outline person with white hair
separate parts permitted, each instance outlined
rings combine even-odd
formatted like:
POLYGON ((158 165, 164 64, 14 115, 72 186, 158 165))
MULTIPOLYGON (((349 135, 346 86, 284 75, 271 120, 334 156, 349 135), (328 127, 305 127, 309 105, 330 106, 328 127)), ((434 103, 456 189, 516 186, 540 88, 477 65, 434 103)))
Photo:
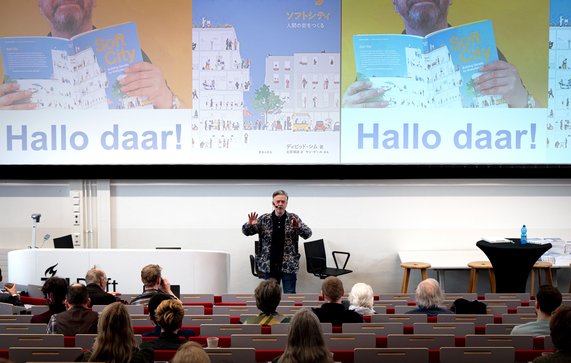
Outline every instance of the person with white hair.
POLYGON ((372 315, 376 313, 373 307, 374 301, 374 297, 373 290, 371 286, 365 283, 357 283, 353 285, 348 297, 350 305, 349 309, 355 311, 363 316, 368 316, 372 315))
POLYGON ((422 280, 417 286, 415 299, 416 301, 417 308, 406 312, 408 314, 425 314, 428 316, 435 316, 441 314, 453 314, 454 312, 441 306, 444 300, 444 296, 438 281, 432 278, 427 278, 429 279, 422 280))

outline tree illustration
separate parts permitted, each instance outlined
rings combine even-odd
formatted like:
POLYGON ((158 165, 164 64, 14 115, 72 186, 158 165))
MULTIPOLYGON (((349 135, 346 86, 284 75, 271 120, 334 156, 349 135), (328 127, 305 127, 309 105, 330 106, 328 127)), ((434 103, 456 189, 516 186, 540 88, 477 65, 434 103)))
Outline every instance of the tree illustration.
POLYGON ((264 84, 259 88, 255 92, 255 96, 253 102, 253 108, 256 110, 264 113, 265 119, 267 122, 268 118, 268 114, 280 114, 285 103, 268 85, 264 84))

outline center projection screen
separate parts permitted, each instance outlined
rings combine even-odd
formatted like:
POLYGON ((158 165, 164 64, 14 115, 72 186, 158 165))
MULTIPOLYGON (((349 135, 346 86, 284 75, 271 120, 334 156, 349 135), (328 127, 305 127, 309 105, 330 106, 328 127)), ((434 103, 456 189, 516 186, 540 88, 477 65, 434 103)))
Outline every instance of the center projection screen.
POLYGON ((171 0, 75 1, 2 0, 0 7, 0 45, 3 82, 0 94, 0 166, 32 165, 344 165, 569 166, 571 77, 567 64, 571 57, 571 4, 566 0, 467 0, 420 2, 397 0, 171 0), (51 36, 50 22, 62 21, 63 13, 84 15, 94 2, 91 14, 93 30, 68 39, 51 36), (404 34, 406 20, 422 13, 440 15, 450 28, 422 38, 404 34), (486 85, 477 83, 478 77, 488 77, 486 85), (367 92, 354 92, 360 83, 367 92))

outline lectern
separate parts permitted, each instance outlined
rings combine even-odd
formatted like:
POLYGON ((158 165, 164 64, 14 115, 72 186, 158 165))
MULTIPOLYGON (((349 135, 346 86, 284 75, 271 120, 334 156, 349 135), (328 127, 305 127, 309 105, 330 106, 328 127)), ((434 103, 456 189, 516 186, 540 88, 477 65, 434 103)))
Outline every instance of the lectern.
POLYGON ((526 287, 527 279, 534 264, 542 255, 552 247, 551 243, 543 244, 520 244, 518 239, 511 243, 491 243, 486 241, 480 240, 476 244, 487 256, 493 267, 496 279, 496 293, 509 293, 526 292, 526 287))

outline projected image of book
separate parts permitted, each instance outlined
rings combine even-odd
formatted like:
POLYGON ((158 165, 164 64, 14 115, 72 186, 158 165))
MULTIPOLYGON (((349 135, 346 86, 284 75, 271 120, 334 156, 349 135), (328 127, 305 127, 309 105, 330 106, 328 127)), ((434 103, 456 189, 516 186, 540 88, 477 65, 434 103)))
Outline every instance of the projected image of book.
POLYGON ((4 83, 16 82, 20 85, 20 89, 33 91, 31 102, 36 103, 38 109, 62 109, 66 110, 85 109, 124 109, 150 107, 143 99, 129 96, 121 92, 119 82, 126 68, 143 60, 135 22, 131 22, 85 32, 70 39, 45 36, 41 37, 10 37, 0 38, 0 47, 4 68, 4 83))
POLYGON ((353 37, 357 76, 357 80, 370 80, 375 88, 383 88, 385 92, 381 99, 389 102, 389 107, 463 107, 470 108, 493 107, 508 107, 500 96, 481 95, 474 87, 474 79, 481 74, 479 70, 484 65, 498 60, 498 56, 492 23, 490 19, 455 27, 451 27, 431 33, 425 37, 403 34, 360 34, 353 37))

